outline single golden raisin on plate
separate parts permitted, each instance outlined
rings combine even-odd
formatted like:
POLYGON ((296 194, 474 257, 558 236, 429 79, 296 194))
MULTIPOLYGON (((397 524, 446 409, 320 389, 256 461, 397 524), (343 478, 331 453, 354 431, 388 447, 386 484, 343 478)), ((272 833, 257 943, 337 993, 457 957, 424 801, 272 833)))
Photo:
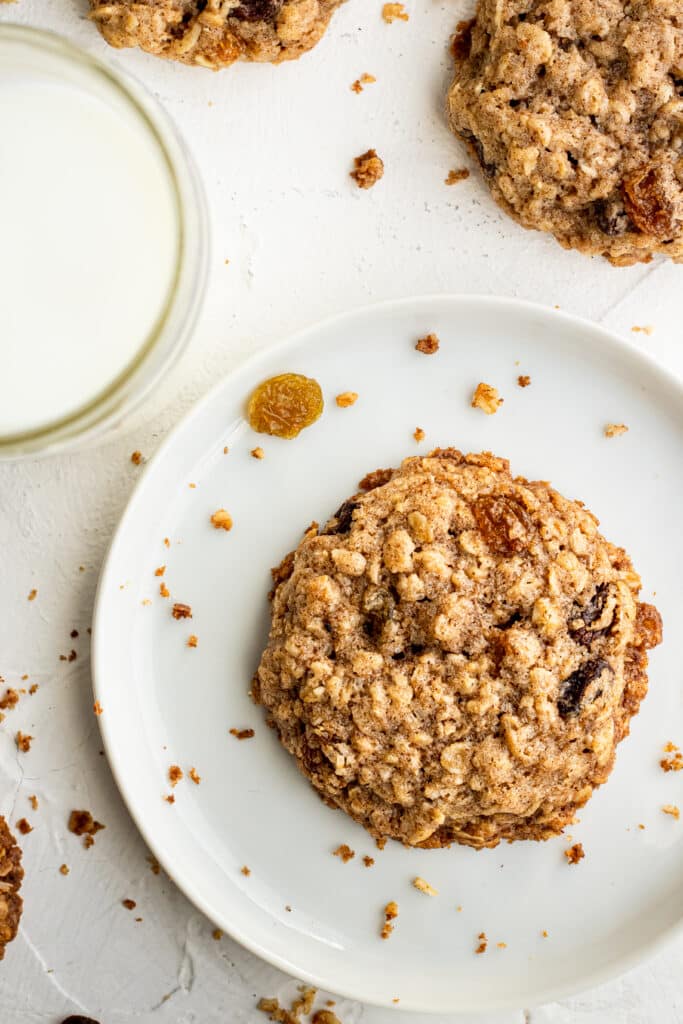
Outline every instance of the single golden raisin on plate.
POLYGON ((253 430, 287 439, 295 438, 305 428, 313 424, 321 416, 324 406, 324 402, 320 386, 317 381, 299 374, 285 373, 268 379, 259 384, 250 397, 247 410, 249 423, 253 430))

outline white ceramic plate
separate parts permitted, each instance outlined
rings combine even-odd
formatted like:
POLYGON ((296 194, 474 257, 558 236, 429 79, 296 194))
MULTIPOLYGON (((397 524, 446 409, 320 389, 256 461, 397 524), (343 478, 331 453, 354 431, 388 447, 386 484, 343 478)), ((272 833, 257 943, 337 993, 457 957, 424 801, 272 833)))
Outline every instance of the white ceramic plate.
POLYGON ((557 998, 621 972, 679 927, 683 913, 683 822, 661 813, 662 804, 683 803, 683 774, 662 772, 658 764, 665 741, 683 742, 683 699, 677 631, 683 618, 681 549, 683 406, 681 385, 631 347, 599 328, 554 311, 505 300, 440 296, 382 305, 328 321, 253 359, 219 385, 181 424, 150 463, 121 521, 100 580, 94 632, 95 695, 104 708, 100 721, 108 756, 122 794, 146 841, 176 883, 215 923, 259 955, 302 979, 358 1000, 416 1010, 448 1012, 522 1006, 557 998), (530 478, 548 478, 567 496, 581 498, 600 517, 605 535, 628 549, 643 577, 645 600, 655 591, 669 637, 651 659, 651 692, 625 741, 610 783, 595 795, 570 833, 584 844, 586 858, 570 868, 563 855, 567 840, 506 845, 494 850, 415 851, 391 844, 381 853, 360 827, 323 805, 294 766, 246 694, 268 629, 269 568, 294 546, 311 519, 326 520, 367 471, 436 445, 492 451, 510 458, 513 470, 530 478), (322 419, 293 442, 254 435, 242 417, 245 399, 260 379, 284 371, 304 372, 321 382, 327 403, 322 419), (480 379, 498 386, 506 402, 495 417, 470 408, 471 393, 480 379), (202 783, 180 782, 172 806, 165 802, 168 766, 197 767, 202 783), (401 913, 390 941, 380 941, 381 911, 388 900, 397 900, 401 913), (441 349, 430 358, 415 351, 415 340, 430 330, 440 335, 441 349), (219 507, 228 508, 236 524, 230 533, 213 529, 208 518, 219 507), (440 891, 430 900, 409 885, 419 873, 440 891), (348 389, 360 393, 355 407, 339 410, 333 396, 348 389), (193 619, 176 622, 171 615, 172 600, 192 605, 193 619), (610 421, 628 423, 630 432, 608 441, 602 429, 610 421), (171 600, 161 598, 155 568, 164 563, 171 600), (348 842, 357 858, 345 865, 330 852, 348 842), (228 729, 255 727, 256 738, 239 743, 228 729), (484 930, 490 940, 487 953, 475 957, 476 936, 484 930), (411 436, 418 424, 427 434, 421 446, 411 436), (266 451, 262 462, 249 455, 257 443, 266 451), (532 376, 530 388, 516 386, 521 373, 532 376), (199 636, 197 649, 185 646, 190 632, 199 636), (375 856, 374 868, 363 867, 363 854, 375 856))

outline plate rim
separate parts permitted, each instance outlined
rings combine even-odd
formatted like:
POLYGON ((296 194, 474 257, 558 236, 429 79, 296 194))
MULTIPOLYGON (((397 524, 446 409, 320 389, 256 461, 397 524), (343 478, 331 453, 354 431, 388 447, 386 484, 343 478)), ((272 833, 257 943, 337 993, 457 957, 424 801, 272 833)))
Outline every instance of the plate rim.
MULTIPOLYGON (((236 376, 247 373, 266 360, 306 342, 309 337, 352 320, 383 312, 440 303, 480 305, 561 320, 578 332, 589 331, 600 336, 606 347, 635 359, 659 376, 661 381, 679 394, 683 406, 683 379, 651 353, 643 351, 632 341, 594 321, 558 308, 513 297, 480 293, 438 292, 362 304, 317 320, 242 358, 190 407, 170 430, 144 468, 125 504, 109 542, 100 570, 93 606, 91 649, 91 681, 94 700, 102 699, 102 682, 107 670, 101 663, 101 633, 105 628, 103 606, 117 542, 127 525, 134 505, 151 469, 161 462, 177 440, 236 376)), ((401 1012, 460 1015, 470 1013, 521 1009, 507 997, 496 998, 494 992, 486 1002, 467 1005, 448 1003, 433 1005, 401 1000, 399 1005, 371 993, 338 988, 332 979, 295 965, 280 953, 270 951, 237 927, 226 929, 232 939, 248 951, 289 976, 356 1002, 401 1012)), ((141 837, 171 880, 192 904, 213 922, 215 911, 196 890, 194 882, 174 867, 172 853, 157 843, 153 833, 145 824, 144 808, 137 808, 134 794, 126 788, 119 765, 126 752, 116 753, 117 743, 104 716, 98 716, 97 720, 109 768, 121 798, 141 837)), ((679 919, 639 947, 583 974, 580 979, 541 988, 522 1005, 532 1007, 565 999, 610 981, 652 958, 683 933, 683 913, 679 919)))

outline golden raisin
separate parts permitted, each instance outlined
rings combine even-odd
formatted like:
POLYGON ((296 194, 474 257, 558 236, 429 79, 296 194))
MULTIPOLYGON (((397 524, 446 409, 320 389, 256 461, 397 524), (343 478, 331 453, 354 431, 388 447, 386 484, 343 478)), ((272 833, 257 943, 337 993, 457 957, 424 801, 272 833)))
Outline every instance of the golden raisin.
POLYGON ((675 201, 680 191, 672 170, 669 166, 647 165, 626 178, 623 183, 623 195, 626 212, 635 226, 641 231, 662 239, 669 237, 676 232, 675 201))
POLYGON ((250 425, 256 432, 269 434, 288 439, 294 438, 305 428, 313 424, 320 416, 324 407, 324 403, 321 389, 317 381, 299 374, 285 373, 265 380, 256 388, 249 399, 247 412, 250 425))

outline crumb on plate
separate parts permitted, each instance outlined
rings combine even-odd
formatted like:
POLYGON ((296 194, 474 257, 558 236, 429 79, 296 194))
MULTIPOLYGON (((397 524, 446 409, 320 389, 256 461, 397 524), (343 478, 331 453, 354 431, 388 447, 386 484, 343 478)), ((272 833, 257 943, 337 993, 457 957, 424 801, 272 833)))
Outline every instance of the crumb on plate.
POLYGON ((475 954, 483 954, 487 949, 488 944, 488 940, 485 932, 481 932, 478 936, 478 945, 475 950, 475 954))
POLYGON ((159 592, 161 597, 166 598, 170 598, 170 591, 165 582, 163 580, 159 586, 159 592))
POLYGON ((191 648, 197 648, 198 644, 198 637, 194 634, 190 634, 187 640, 187 646, 191 648))
POLYGON ((192 613, 191 606, 181 603, 175 603, 172 607, 172 617, 177 620, 183 619, 192 618, 192 613))
POLYGON ((612 438, 626 433, 629 429, 626 424, 608 423, 604 429, 604 435, 608 438, 612 438))
POLYGON ((384 907, 384 923, 380 933, 381 938, 385 940, 389 938, 394 929, 393 921, 397 918, 399 910, 398 905, 395 901, 391 901, 384 907))
POLYGON ((231 728, 229 731, 231 735, 240 741, 248 740, 254 737, 256 731, 252 728, 242 728, 244 729, 231 728))
POLYGON ((126 898, 121 901, 124 908, 131 911, 137 907, 136 901, 129 898, 126 898))
POLYGON ((375 149, 370 149, 354 159, 354 168, 350 173, 350 175, 360 189, 368 189, 372 187, 383 177, 384 171, 384 164, 382 160, 378 155, 375 149))
POLYGON ((64 863, 60 865, 59 871, 63 876, 67 876, 69 874, 70 870, 67 864, 65 863, 64 863))
POLYGON ((351 391, 347 391, 336 396, 335 400, 338 407, 343 408, 347 408, 355 404, 358 398, 358 393, 351 391))
POLYGON ((33 810, 37 812, 39 805, 38 799, 36 795, 31 795, 27 798, 33 810))
POLYGON ((350 89, 355 93, 360 94, 363 90, 363 86, 367 84, 371 84, 376 82, 376 77, 368 73, 363 73, 360 77, 353 82, 350 89))
POLYGON ((134 465, 138 466, 143 462, 143 457, 141 451, 136 450, 130 455, 130 460, 134 465))
POLYGON ((492 415, 496 413, 504 401, 499 395, 498 390, 493 386, 481 381, 477 386, 471 400, 471 407, 478 408, 488 415, 492 415))
POLYGON ((166 565, 165 564, 160 566, 155 570, 154 574, 156 577, 160 577, 164 575, 166 569, 166 565))
POLYGON ((245 876, 245 877, 249 877, 251 874, 251 870, 247 865, 243 865, 240 870, 241 870, 241 874, 245 876))
POLYGON ((643 333, 649 336, 653 334, 655 328, 651 325, 639 326, 640 325, 635 325, 630 328, 633 333, 643 333))
POLYGON ((188 776, 194 784, 199 785, 201 781, 201 777, 198 773, 195 767, 191 767, 188 772, 188 776))
POLYGON ((414 440, 419 443, 424 440, 425 436, 425 432, 421 427, 416 427, 413 433, 414 440))
POLYGON ((426 895, 430 896, 434 896, 438 895, 438 891, 427 882, 424 878, 418 876, 413 879, 412 884, 414 888, 426 895))
POLYGON ((415 349, 421 353, 427 355, 434 355, 439 349, 440 345, 440 341, 437 335, 433 333, 430 333, 416 341, 415 349))
POLYGON ((333 856, 339 857, 342 861, 345 864, 355 857, 355 851, 350 848, 347 844, 342 844, 333 851, 333 856))
POLYGON ((576 843, 563 852, 567 860, 568 864, 572 865, 576 864, 586 856, 583 848, 582 843, 576 843))
POLYGON ((15 739, 16 745, 19 750, 27 754, 30 750, 33 736, 17 731, 15 739))
POLYGON ((678 806, 671 804, 667 804, 662 807, 662 811, 666 814, 671 816, 678 821, 680 817, 680 811, 678 806))
POLYGON ((363 858, 363 863, 365 867, 369 868, 373 866, 375 862, 371 856, 365 855, 363 858))
POLYGON ((103 711, 102 705, 99 700, 96 700, 93 705, 93 713, 98 717, 102 715, 103 711))
POLYGON ((520 388, 524 388, 528 387, 531 383, 531 377, 528 375, 519 375, 517 378, 517 383, 520 388))
POLYGON ((220 508, 213 513, 210 518, 211 523, 216 530, 221 529, 227 532, 231 530, 233 526, 233 520, 227 510, 220 508))
POLYGON ((401 2, 386 2, 382 8, 382 17, 384 21, 390 24, 397 20, 408 22, 409 18, 409 14, 405 9, 405 5, 401 2))
POLYGON ((451 169, 448 174, 444 182, 446 185, 451 186, 469 178, 471 172, 466 168, 460 168, 458 169, 451 169))
POLYGON ((29 601, 34 601, 37 595, 38 591, 34 587, 29 593, 27 599, 29 601))
POLYGON ((261 460, 265 458, 265 450, 261 447, 256 447, 251 450, 251 456, 257 460, 261 460))
POLYGON ((174 787, 184 778, 184 774, 180 766, 174 764, 169 767, 168 772, 168 776, 171 786, 174 787))
POLYGON ((26 835, 33 831, 33 828, 25 817, 23 817, 16 822, 16 828, 22 835, 26 835))

